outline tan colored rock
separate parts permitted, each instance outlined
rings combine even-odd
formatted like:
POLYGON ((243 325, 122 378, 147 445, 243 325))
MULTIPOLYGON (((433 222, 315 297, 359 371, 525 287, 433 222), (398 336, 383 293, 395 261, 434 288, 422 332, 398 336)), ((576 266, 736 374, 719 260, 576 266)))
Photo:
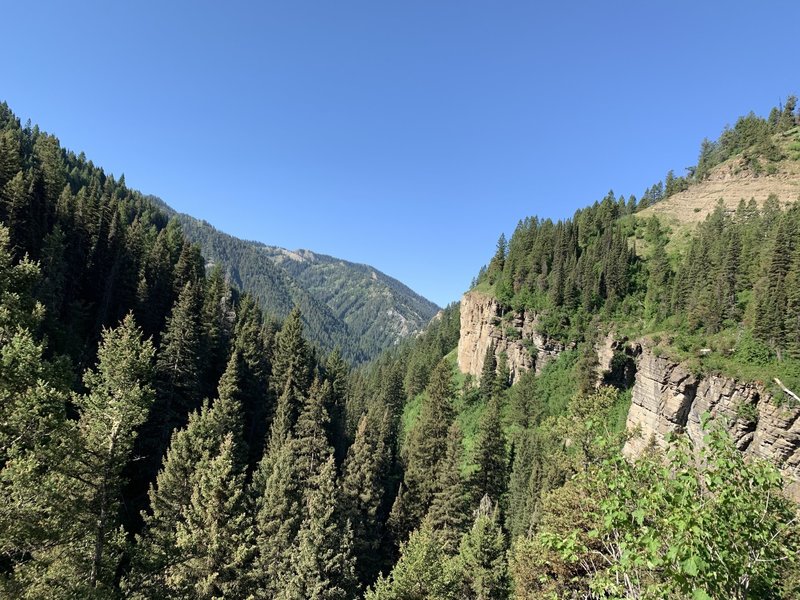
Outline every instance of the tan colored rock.
POLYGON ((664 447, 666 435, 673 432, 685 431, 696 447, 703 445, 702 415, 708 413, 712 419, 722 419, 739 449, 747 455, 769 460, 779 468, 787 481, 787 494, 800 501, 800 406, 778 406, 768 391, 758 384, 739 382, 731 378, 715 375, 698 378, 682 365, 656 356, 650 348, 642 346, 637 362, 637 373, 632 395, 632 403, 627 420, 627 428, 641 433, 626 442, 623 452, 628 457, 638 456, 650 442, 664 447))
POLYGON ((598 361, 596 369, 596 373, 598 382, 602 381, 603 376, 611 371, 615 353, 618 348, 616 337, 611 331, 595 345, 595 350, 597 354, 598 361))
POLYGON ((632 396, 632 401, 627 420, 627 428, 641 433, 628 441, 623 451, 628 456, 638 456, 652 440, 659 445, 665 445, 665 438, 668 434, 684 427, 690 408, 695 396, 697 383, 694 377, 685 368, 659 357, 648 351, 642 351, 637 361, 637 371, 632 396))
POLYGON ((655 215, 676 223, 694 225, 704 220, 715 208, 720 199, 729 211, 735 210, 741 198, 747 201, 754 198, 760 206, 771 195, 776 196, 783 205, 796 201, 800 195, 800 162, 789 160, 780 163, 778 172, 772 175, 755 176, 744 165, 741 158, 729 160, 715 168, 709 177, 701 182, 692 184, 688 189, 641 211, 638 216, 645 219, 655 215))
POLYGON ((461 300, 460 313, 461 325, 458 349, 458 366, 460 371, 479 379, 487 350, 494 343, 495 355, 499 360, 501 354, 505 353, 512 383, 516 383, 524 372, 534 369, 539 372, 546 363, 554 358, 563 350, 563 346, 545 338, 537 332, 538 321, 536 315, 530 312, 515 314, 504 320, 502 308, 496 299, 483 293, 473 291, 465 294, 461 300), (533 356, 528 347, 537 350, 533 356))

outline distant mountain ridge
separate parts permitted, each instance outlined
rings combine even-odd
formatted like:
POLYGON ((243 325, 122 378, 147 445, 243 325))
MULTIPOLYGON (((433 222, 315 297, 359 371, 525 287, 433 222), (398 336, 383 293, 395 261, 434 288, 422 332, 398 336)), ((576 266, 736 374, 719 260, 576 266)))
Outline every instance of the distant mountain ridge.
POLYGON ((240 239, 220 231, 208 222, 174 210, 159 198, 151 197, 151 201, 170 216, 177 218, 187 239, 200 246, 204 257, 212 264, 221 264, 234 286, 255 296, 267 313, 283 319, 295 305, 300 308, 308 337, 326 352, 338 347, 345 359, 352 363, 360 363, 372 359, 404 338, 418 333, 424 329, 440 308, 399 281, 368 265, 355 263, 303 249, 293 251, 259 242, 240 239))
POLYGON ((280 247, 266 246, 262 249, 273 263, 287 272, 311 294, 330 308, 356 338, 362 341, 364 351, 370 355, 376 355, 399 340, 422 330, 439 310, 438 306, 416 293, 403 283, 368 265, 353 263, 307 250, 289 251, 280 247))

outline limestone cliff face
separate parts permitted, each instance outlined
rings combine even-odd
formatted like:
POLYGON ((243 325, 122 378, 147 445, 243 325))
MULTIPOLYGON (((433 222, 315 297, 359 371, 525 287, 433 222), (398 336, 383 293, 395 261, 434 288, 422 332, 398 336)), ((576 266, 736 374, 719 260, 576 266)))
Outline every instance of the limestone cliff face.
POLYGON ((682 365, 657 356, 647 346, 639 346, 636 377, 627 422, 628 429, 640 429, 641 435, 628 441, 624 449, 626 456, 638 456, 651 441, 664 446, 666 434, 677 431, 685 431, 696 447, 702 444, 701 416, 707 411, 713 418, 723 417, 738 448, 746 454, 769 460, 775 464, 785 476, 789 495, 800 501, 800 406, 777 406, 770 394, 764 387, 754 383, 743 383, 727 377, 714 375, 696 377, 682 365))
POLYGON ((502 308, 495 298, 482 293, 473 291, 465 294, 461 300, 460 311, 461 328, 458 349, 458 365, 461 372, 473 375, 476 379, 480 377, 484 359, 488 348, 494 343, 496 357, 506 353, 512 383, 516 383, 524 372, 535 369, 538 373, 547 362, 555 357, 563 350, 563 346, 544 337, 537 332, 537 316, 531 312, 513 315, 504 319, 502 308))

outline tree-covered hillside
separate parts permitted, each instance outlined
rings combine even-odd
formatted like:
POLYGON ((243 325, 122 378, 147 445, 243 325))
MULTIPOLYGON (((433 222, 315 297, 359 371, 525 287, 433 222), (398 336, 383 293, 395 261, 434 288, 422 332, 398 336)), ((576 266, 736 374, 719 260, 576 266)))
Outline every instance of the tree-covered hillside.
POLYGON ((654 199, 648 197, 659 184, 647 190, 644 201, 609 195, 560 223, 530 217, 520 222, 508 243, 501 237, 494 257, 479 274, 474 285, 493 294, 511 310, 530 310, 541 314, 541 332, 566 342, 596 341, 598 331, 611 327, 632 337, 653 336, 662 351, 677 358, 694 358, 698 369, 716 369, 767 381, 777 374, 800 385, 800 364, 795 363, 799 321, 793 296, 800 265, 800 249, 796 241, 800 219, 797 198, 770 197, 760 204, 750 198, 739 198, 735 209, 721 200, 707 218, 691 231, 681 230, 678 239, 672 239, 673 232, 657 215, 640 212, 654 201, 668 205, 672 193, 703 181, 710 168, 727 160, 741 160, 745 166, 800 161, 788 149, 800 135, 795 99, 790 98, 782 110, 775 109, 767 120, 751 114, 738 120, 734 128, 725 130, 717 142, 703 141, 698 168, 692 168, 680 184, 654 199))
MULTIPOLYGON (((800 212, 794 198, 771 199, 761 205, 744 198, 733 212, 722 203, 684 242, 668 245, 671 231, 655 217, 640 218, 639 211, 652 202, 667 203, 673 194, 704 179, 702 170, 676 182, 674 177, 647 190, 644 202, 609 195, 563 222, 525 218, 507 243, 502 236, 491 261, 474 282, 477 289, 497 297, 506 316, 525 311, 537 313, 541 335, 561 340, 568 349, 538 374, 528 373, 511 389, 505 360, 489 347, 479 383, 464 375, 442 376, 454 367, 454 345, 418 344, 402 357, 410 400, 403 413, 402 482, 387 525, 403 544, 394 570, 377 581, 368 598, 795 598, 799 593, 797 505, 781 497, 781 477, 772 465, 743 458, 720 423, 705 423, 706 444, 698 459, 685 437, 674 438, 665 451, 656 447, 635 461, 622 459, 620 450, 627 436, 625 420, 631 398, 630 379, 612 371, 631 359, 620 353, 604 381, 598 381, 596 343, 609 329, 622 339, 647 337, 658 353, 689 361, 697 372, 720 372, 770 383, 776 375, 796 390, 800 382, 795 340, 800 330, 791 296, 800 286, 793 278, 800 267, 800 250, 795 242, 800 212)), ((782 148, 799 132, 793 102, 768 121, 749 115, 713 145, 717 158, 708 160, 708 143, 703 145, 709 168, 729 159, 757 164, 797 159, 787 154, 772 155, 773 145, 782 148), (744 135, 756 121, 755 138, 744 135)), ((796 414, 795 400, 778 387, 773 398, 787 407, 786 419, 796 414)))
POLYGON ((208 223, 184 214, 176 213, 160 200, 153 198, 154 202, 168 214, 176 217, 188 239, 199 245, 204 256, 212 263, 221 265, 231 281, 236 287, 253 295, 267 313, 283 318, 296 306, 301 309, 308 337, 327 353, 338 347, 347 361, 355 364, 368 361, 406 337, 414 335, 424 329, 440 308, 398 281, 367 265, 356 264, 305 250, 294 252, 256 242, 241 240, 221 232, 208 223))
POLYGON ((263 248, 264 253, 276 264, 280 266, 313 295, 327 305, 347 326, 352 335, 358 340, 367 356, 375 358, 382 350, 390 348, 404 338, 415 335, 424 329, 440 309, 436 305, 417 294, 400 282, 367 265, 350 263, 336 258, 303 250, 294 252, 268 246, 263 248))
POLYGON ((682 434, 630 461, 620 455, 631 396, 630 377, 598 377, 594 338, 611 327, 628 337, 647 335, 661 352, 693 357, 699 369, 751 369, 753 374, 780 373, 789 385, 798 361, 800 244, 800 207, 745 203, 733 214, 720 207, 685 243, 667 248, 668 233, 657 220, 636 217, 636 204, 610 196, 561 223, 527 218, 481 273, 475 285, 497 296, 506 311, 536 310, 543 333, 569 342, 540 372, 526 372, 512 388, 506 358, 488 349, 479 381, 454 368, 460 332, 459 305, 447 306, 420 335, 404 340, 368 364, 352 370, 339 352, 322 353, 305 337, 302 312, 294 308, 282 322, 263 312, 257 299, 230 286, 221 267, 208 271, 200 249, 154 203, 37 128, 19 123, 6 105, 0 105, 0 598, 156 598, 437 600, 800 598, 800 525, 797 505, 782 495, 782 476, 772 464, 744 458, 720 423, 704 422, 705 442, 698 456, 682 434))

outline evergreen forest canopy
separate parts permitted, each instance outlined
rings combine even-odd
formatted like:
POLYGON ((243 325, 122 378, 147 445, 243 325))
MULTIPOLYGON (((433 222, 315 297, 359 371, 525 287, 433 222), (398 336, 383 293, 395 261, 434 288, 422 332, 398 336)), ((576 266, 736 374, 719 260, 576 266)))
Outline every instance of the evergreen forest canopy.
MULTIPOLYGON (((657 220, 634 217, 638 203, 608 197, 564 222, 525 220, 475 281, 479 289, 496 295, 509 310, 537 310, 545 334, 572 343, 553 363, 509 387, 508 365, 488 351, 479 383, 454 369, 460 307, 452 304, 417 338, 403 342, 365 367, 352 370, 338 352, 323 354, 307 341, 299 309, 278 323, 251 296, 231 289, 220 267, 207 272, 199 249, 147 199, 87 160, 61 148, 57 139, 19 121, 4 104, 0 118, 0 596, 14 598, 256 598, 481 599, 526 598, 796 598, 800 592, 798 507, 781 495, 781 477, 772 465, 744 459, 721 427, 709 422, 700 461, 680 436, 665 453, 656 448, 632 463, 620 457, 630 393, 627 377, 595 381, 594 333, 612 326, 627 334, 650 334, 664 352, 694 356, 699 368, 778 373, 789 383, 800 358, 800 281, 800 207, 744 202, 734 214, 719 208, 700 226, 686 248, 668 249, 669 234, 657 220), (694 353, 699 344, 714 351, 700 360, 694 353)), ((795 106, 765 120, 768 136, 785 161, 798 134, 795 106)), ((730 142, 725 134, 712 146, 711 163, 750 153, 758 163, 771 160, 754 140, 730 142)), ((685 182, 706 176, 697 168, 685 182)))

